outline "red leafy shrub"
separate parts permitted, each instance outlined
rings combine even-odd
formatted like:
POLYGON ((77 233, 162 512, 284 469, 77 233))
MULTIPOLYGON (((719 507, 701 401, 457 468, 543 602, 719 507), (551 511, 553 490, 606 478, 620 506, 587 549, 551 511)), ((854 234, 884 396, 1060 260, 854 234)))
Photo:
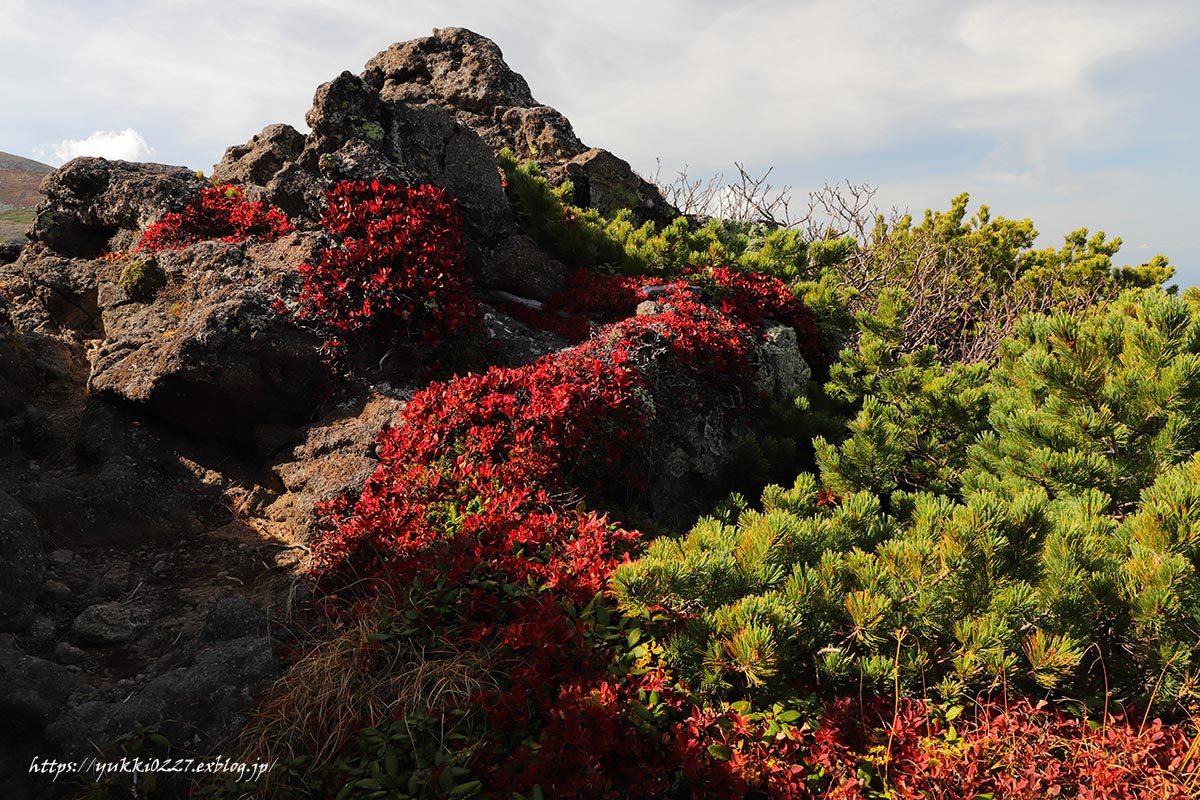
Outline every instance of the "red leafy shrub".
MULTIPOLYGON (((586 314, 628 316, 639 302, 649 299, 646 288, 666 286, 669 281, 653 276, 618 276, 599 273, 588 270, 576 270, 569 275, 567 287, 550 301, 550 306, 571 312, 586 314)), ((684 281, 676 281, 676 285, 684 285, 684 281)))
POLYGON ((731 407, 752 396, 751 342, 742 327, 681 289, 664 295, 659 313, 628 319, 582 345, 520 368, 493 370, 431 385, 411 399, 398 425, 382 432, 377 443, 381 463, 355 500, 343 499, 324 506, 331 527, 314 552, 319 577, 329 592, 359 592, 372 586, 398 592, 417 584, 459 586, 455 600, 425 615, 430 628, 503 649, 507 665, 500 686, 478 700, 490 723, 478 763, 489 768, 494 784, 520 791, 539 784, 558 797, 602 797, 615 785, 628 797, 638 785, 648 798, 663 788, 644 777, 647 760, 662 748, 631 720, 623 674, 606 679, 615 653, 612 644, 597 639, 597 624, 576 611, 602 592, 619 560, 637 548, 640 536, 573 502, 582 493, 598 497, 650 470, 634 444, 682 406, 673 386, 703 384, 712 402, 731 407), (530 736, 542 746, 528 747, 530 736))
POLYGON ((1101 722, 1071 717, 1021 699, 1008 704, 985 703, 953 725, 915 700, 888 701, 844 699, 829 703, 817 721, 799 724, 799 712, 750 713, 729 707, 675 705, 685 710, 669 728, 670 761, 695 798, 834 798, 841 800, 888 798, 895 800, 1070 797, 1097 800, 1162 797, 1177 800, 1193 796, 1200 778, 1194 741, 1180 728, 1168 728, 1156 722, 1142 730, 1117 717, 1101 722))
POLYGON ((599 518, 552 501, 578 490, 600 496, 650 466, 639 462, 632 444, 643 436, 656 408, 668 409, 679 400, 669 394, 673 381, 709 385, 711 402, 733 404, 750 395, 750 344, 742 332, 720 314, 681 291, 667 299, 661 313, 628 319, 587 343, 520 368, 500 368, 431 385, 410 400, 400 424, 381 433, 378 446, 381 463, 355 502, 343 500, 326 508, 334 524, 317 551, 323 572, 352 568, 358 576, 435 563, 440 571, 459 578, 470 565, 486 564, 519 581, 532 576, 551 586, 578 586, 586 600, 607 580, 607 572, 593 566, 612 562, 609 546, 632 535, 614 530, 599 518))
POLYGON ((774 277, 758 273, 735 270, 729 267, 714 267, 700 272, 717 288, 714 292, 719 298, 722 311, 742 321, 755 331, 766 321, 771 320, 793 328, 796 333, 800 352, 810 364, 827 364, 827 357, 822 353, 818 331, 811 312, 786 284, 774 277))
POLYGON ((227 242, 238 242, 253 238, 263 241, 272 241, 293 230, 291 223, 282 211, 261 201, 249 201, 240 187, 215 185, 206 188, 180 212, 171 212, 145 230, 136 250, 153 252, 180 249, 201 241, 216 240, 227 242))
POLYGON ((300 266, 302 282, 297 318, 314 322, 326 333, 326 350, 338 350, 348 338, 368 333, 384 337, 436 341, 462 329, 477 318, 478 307, 465 271, 461 220, 443 189, 428 185, 408 187, 371 181, 339 183, 327 196, 328 203, 322 222, 334 241, 320 251, 317 262, 300 266))
POLYGON ((905 800, 929 797, 972 798, 990 795, 996 798, 1073 797, 1082 800, 1124 800, 1160 798, 1179 800, 1195 797, 1200 788, 1200 762, 1194 740, 1182 727, 1165 725, 1159 720, 1139 725, 1121 716, 1097 719, 1068 715, 1043 703, 1020 700, 1006 706, 990 702, 979 707, 951 738, 946 723, 925 722, 918 703, 911 703, 917 721, 896 733, 906 746, 903 754, 894 751, 890 780, 896 797, 905 800))
POLYGON ((801 353, 811 365, 828 365, 828 357, 822 351, 815 321, 810 311, 785 283, 772 276, 725 267, 693 268, 674 281, 652 276, 613 276, 579 269, 569 276, 567 288, 551 299, 542 312, 517 311, 518 317, 528 324, 558 333, 578 342, 591 331, 590 318, 609 321, 630 316, 638 304, 656 295, 692 284, 709 299, 718 304, 722 312, 740 323, 750 332, 757 333, 768 319, 795 329, 801 353))
POLYGON ((662 797, 669 787, 670 764, 654 730, 638 724, 630 706, 636 690, 626 675, 613 675, 607 668, 614 659, 614 649, 595 635, 604 628, 577 620, 565 637, 560 633, 545 637, 549 620, 566 619, 560 607, 551 610, 544 602, 535 606, 542 613, 528 615, 519 634, 505 637, 516 659, 508 675, 508 686, 486 698, 493 744, 485 759, 480 759, 498 796, 507 797, 513 791, 525 792, 539 785, 547 796, 575 798, 662 797))
POLYGON ((923 800, 930 798, 957 800, 1069 797, 1084 800, 1148 800, 1152 798, 1193 798, 1200 785, 1200 768, 1195 741, 1183 728, 1165 726, 1159 721, 1140 727, 1119 716, 1098 720, 1076 717, 1031 701, 984 702, 951 723, 916 700, 862 702, 847 698, 830 703, 815 726, 790 726, 770 723, 770 715, 746 716, 735 711, 697 708, 674 729, 673 748, 695 797, 734 798, 746 797, 923 800))

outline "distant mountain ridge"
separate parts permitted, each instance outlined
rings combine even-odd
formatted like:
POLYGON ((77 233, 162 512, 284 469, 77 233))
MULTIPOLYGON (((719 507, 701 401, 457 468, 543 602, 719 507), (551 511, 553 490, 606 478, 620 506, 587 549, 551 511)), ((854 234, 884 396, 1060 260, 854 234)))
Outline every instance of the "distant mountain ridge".
POLYGON ((34 160, 11 154, 6 152, 0 151, 0 170, 7 171, 22 171, 38 173, 43 175, 53 171, 54 167, 45 164, 34 160))
POLYGON ((42 179, 55 168, 31 159, 0 151, 0 241, 13 237, 22 236, 32 220, 33 210, 41 199, 39 189, 42 179))

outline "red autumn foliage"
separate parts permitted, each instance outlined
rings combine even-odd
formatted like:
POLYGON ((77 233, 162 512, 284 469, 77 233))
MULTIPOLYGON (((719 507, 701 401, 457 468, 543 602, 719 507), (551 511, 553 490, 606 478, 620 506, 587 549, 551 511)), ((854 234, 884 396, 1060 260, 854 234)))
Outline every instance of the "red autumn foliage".
MULTIPOLYGON (((661 313, 628 319, 587 343, 519 368, 499 368, 431 385, 410 400, 399 426, 385 430, 378 441, 381 464, 354 503, 344 500, 326 508, 335 525, 316 551, 323 572, 352 569, 357 577, 435 567, 455 579, 483 564, 521 582, 532 575, 545 585, 569 587, 568 595, 586 600, 604 584, 614 553, 627 549, 632 534, 615 530, 601 518, 554 502, 553 497, 577 491, 598 495, 648 466, 636 462, 632 444, 642 436, 653 412, 645 399, 669 387, 645 385, 644 369, 653 360, 659 371, 711 386, 713 400, 735 403, 750 395, 750 344, 737 325, 682 291, 667 299, 661 313)), ((669 409, 676 398, 662 397, 659 407, 669 409)))
POLYGON ((716 284, 722 312, 744 322, 751 330, 758 330, 767 319, 794 328, 801 354, 812 365, 827 363, 827 356, 822 353, 817 327, 810 311, 788 286, 778 279, 764 274, 736 270, 729 267, 714 267, 700 273, 716 284))
POLYGON ((561 797, 594 797, 627 763, 644 770, 645 761, 629 762, 629 751, 656 751, 622 714, 624 691, 603 682, 612 653, 587 638, 585 625, 564 609, 584 605, 602 591, 618 561, 638 547, 640 536, 568 501, 580 491, 596 496, 647 469, 633 445, 654 422, 652 409, 682 408, 669 393, 672 379, 710 386, 713 401, 732 405, 752 396, 751 342, 740 327, 684 290, 664 297, 661 313, 628 319, 580 346, 517 369, 497 369, 431 385, 411 399, 399 424, 378 437, 380 464, 357 499, 336 501, 324 507, 332 526, 315 551, 317 568, 327 588, 441 582, 464 588, 459 601, 437 620, 470 640, 500 642, 513 660, 502 689, 480 699, 491 725, 486 747, 496 755, 495 783, 516 788, 544 781, 561 797), (544 730, 547 747, 529 751, 521 741, 535 731, 544 730), (496 582, 515 588, 500 593, 496 582))
POLYGON ((1085 800, 1186 800, 1200 788, 1200 764, 1193 738, 1180 726, 1165 726, 1158 720, 1142 726, 1120 716, 1097 720, 1069 715, 1047 705, 1020 698, 1009 702, 983 701, 951 724, 916 699, 858 701, 847 697, 830 703, 815 727, 786 727, 774 736, 763 736, 763 722, 750 722, 737 712, 698 708, 675 729, 674 748, 695 797, 866 800, 885 797, 897 800, 975 800, 982 797, 1028 800, 1057 797, 1085 800))
POLYGON ((785 283, 774 277, 725 267, 695 268, 672 280, 650 276, 614 276, 579 269, 569 275, 567 288, 549 300, 544 309, 537 312, 517 305, 507 309, 527 324, 562 335, 570 341, 581 341, 595 329, 591 321, 609 322, 630 316, 639 303, 693 284, 726 315, 756 335, 768 320, 794 328, 801 354, 812 365, 828 365, 828 357, 822 350, 816 324, 810 311, 785 283))
POLYGON ((477 318, 478 306, 465 271, 461 219, 443 189, 428 185, 406 187, 383 182, 340 182, 327 195, 328 204, 321 223, 334 240, 321 250, 315 263, 300 266, 302 282, 297 318, 314 322, 326 334, 326 349, 333 352, 345 345, 347 338, 369 333, 379 337, 438 341, 465 328, 477 318))
POLYGON ((254 239, 262 241, 272 241, 293 230, 291 223, 282 211, 261 201, 249 201, 240 186, 208 186, 181 211, 168 213, 144 232, 136 250, 154 252, 183 248, 201 241, 218 240, 231 243, 254 239))

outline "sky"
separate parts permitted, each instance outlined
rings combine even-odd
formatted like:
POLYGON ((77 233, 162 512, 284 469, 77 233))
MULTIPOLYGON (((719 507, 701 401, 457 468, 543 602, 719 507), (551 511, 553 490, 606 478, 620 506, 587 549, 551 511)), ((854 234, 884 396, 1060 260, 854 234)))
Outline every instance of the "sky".
POLYGON ((355 71, 387 44, 428 34, 433 27, 464 26, 494 39, 540 101, 563 111, 585 143, 614 151, 644 174, 686 168, 693 177, 730 172, 735 161, 793 187, 796 194, 845 180, 873 185, 881 210, 943 208, 962 190, 1000 215, 1034 219, 1042 246, 1058 246, 1063 234, 1082 226, 1123 238, 1121 263, 1140 263, 1161 252, 1172 258, 1180 285, 1200 285, 1200 3, 1196 0, 1074 1, 1062 0, 828 0, 731 3, 720 0, 607 0, 603 3, 476 0, 205 0, 0 0, 0 150, 59 164, 79 154, 148 160, 210 170, 227 145, 243 142, 267 124, 286 121, 301 130, 315 87, 347 69, 355 71))

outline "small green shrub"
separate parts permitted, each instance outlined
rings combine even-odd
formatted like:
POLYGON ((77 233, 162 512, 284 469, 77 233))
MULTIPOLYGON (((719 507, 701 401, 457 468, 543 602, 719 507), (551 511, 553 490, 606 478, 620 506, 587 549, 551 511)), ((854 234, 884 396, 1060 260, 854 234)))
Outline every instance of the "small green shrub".
POLYGON ((118 279, 118 284, 131 299, 140 302, 148 302, 154 298, 158 291, 167 285, 167 278, 157 266, 152 258, 135 258, 124 267, 118 279))
POLYGON ((609 220, 594 210, 575 207, 571 182, 553 186, 534 162, 520 162, 506 149, 497 157, 505 175, 506 192, 522 227, 540 246, 571 268, 587 268, 619 274, 673 276, 697 266, 733 266, 743 270, 771 275, 790 282, 818 276, 807 264, 807 247, 799 231, 755 223, 736 222, 714 219, 700 225, 682 216, 658 228, 651 222, 637 225, 630 209, 621 209, 609 220))

